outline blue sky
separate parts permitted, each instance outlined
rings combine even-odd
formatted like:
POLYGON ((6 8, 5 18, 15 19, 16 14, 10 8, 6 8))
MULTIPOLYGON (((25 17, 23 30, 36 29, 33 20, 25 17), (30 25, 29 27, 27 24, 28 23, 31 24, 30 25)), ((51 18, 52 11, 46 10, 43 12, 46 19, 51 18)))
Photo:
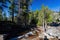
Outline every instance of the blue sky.
MULTIPOLYGON (((45 5, 43 6, 48 6, 48 8, 54 11, 59 11, 60 7, 60 0, 32 0, 31 4, 33 5, 30 5, 29 9, 33 11, 38 10, 36 9, 40 10, 43 3, 45 5)), ((7 14, 8 16, 8 9, 4 9, 7 14)), ((9 5, 8 2, 7 5, 9 5)))
POLYGON ((34 11, 35 10, 37 9, 40 10, 43 3, 45 6, 48 6, 48 8, 54 11, 59 11, 60 7, 60 0, 32 0, 32 6, 31 4, 30 9, 34 11))

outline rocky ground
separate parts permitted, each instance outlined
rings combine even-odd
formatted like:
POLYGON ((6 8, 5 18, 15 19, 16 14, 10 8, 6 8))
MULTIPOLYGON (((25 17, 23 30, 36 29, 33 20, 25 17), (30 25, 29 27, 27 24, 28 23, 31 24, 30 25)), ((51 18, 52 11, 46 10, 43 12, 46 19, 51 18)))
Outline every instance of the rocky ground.
POLYGON ((0 40, 3 40, 3 35, 0 35, 0 40))
POLYGON ((49 27, 51 26, 48 27, 46 32, 44 32, 42 27, 38 28, 33 31, 27 33, 21 37, 20 35, 18 38, 18 40, 44 40, 44 39, 46 35, 48 39, 51 40, 56 40, 60 39, 60 26, 56 27, 49 27))

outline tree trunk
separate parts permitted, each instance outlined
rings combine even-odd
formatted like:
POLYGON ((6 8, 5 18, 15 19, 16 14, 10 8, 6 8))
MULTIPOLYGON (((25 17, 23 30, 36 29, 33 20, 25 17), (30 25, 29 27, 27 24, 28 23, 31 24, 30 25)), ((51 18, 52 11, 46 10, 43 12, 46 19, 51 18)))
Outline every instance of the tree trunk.
POLYGON ((46 31, 47 25, 47 21, 45 19, 45 33, 46 31))
MULTIPOLYGON (((12 22, 14 22, 14 8, 12 8, 12 22)), ((13 3, 14 5, 14 0, 13 3)), ((13 6, 13 5, 12 4, 12 6, 13 6)))
POLYGON ((44 17, 43 19, 43 29, 45 33, 45 26, 44 17))
POLYGON ((18 0, 18 10, 17 21, 18 24, 22 24, 21 21, 21 20, 22 16, 21 18, 22 8, 20 7, 21 3, 20 4, 21 0, 18 0))
POLYGON ((14 22, 14 9, 12 9, 12 22, 14 22))

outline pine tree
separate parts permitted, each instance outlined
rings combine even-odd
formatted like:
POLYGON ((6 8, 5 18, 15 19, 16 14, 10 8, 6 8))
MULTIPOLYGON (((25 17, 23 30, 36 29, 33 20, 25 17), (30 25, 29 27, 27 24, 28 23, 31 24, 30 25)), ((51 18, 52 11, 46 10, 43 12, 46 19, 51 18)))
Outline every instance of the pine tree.
POLYGON ((19 3, 19 8, 18 19, 18 23, 21 23, 23 25, 27 25, 28 21, 27 23, 28 18, 26 17, 28 17, 28 13, 29 9, 28 9, 30 1, 31 0, 19 0, 18 5, 19 3))
POLYGON ((9 5, 9 10, 10 14, 12 17, 12 22, 14 22, 14 17, 15 13, 17 13, 19 12, 15 9, 17 8, 16 5, 18 3, 14 3, 16 2, 16 0, 12 0, 11 3, 10 7, 9 5))

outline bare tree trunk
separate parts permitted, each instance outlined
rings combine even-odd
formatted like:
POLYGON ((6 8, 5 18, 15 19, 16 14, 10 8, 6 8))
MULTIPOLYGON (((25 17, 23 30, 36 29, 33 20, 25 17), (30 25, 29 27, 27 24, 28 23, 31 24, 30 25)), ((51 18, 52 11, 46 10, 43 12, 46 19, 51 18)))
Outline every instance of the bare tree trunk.
POLYGON ((44 28, 45 29, 44 21, 44 17, 43 20, 43 28, 44 32, 45 32, 44 28))
POLYGON ((43 22, 43 26, 44 32, 46 32, 47 22, 45 16, 46 16, 44 11, 43 22))
POLYGON ((46 31, 47 25, 47 21, 45 19, 45 33, 46 31))
POLYGON ((20 0, 18 0, 18 9, 17 20, 17 24, 19 20, 20 8, 20 0))
POLYGON ((18 0, 18 10, 17 21, 18 24, 22 24, 21 17, 22 19, 22 14, 21 16, 22 12, 21 3, 22 0, 18 0))
POLYGON ((43 20, 43 29, 45 33, 44 27, 45 29, 44 25, 45 27, 44 22, 44 17, 43 20))

